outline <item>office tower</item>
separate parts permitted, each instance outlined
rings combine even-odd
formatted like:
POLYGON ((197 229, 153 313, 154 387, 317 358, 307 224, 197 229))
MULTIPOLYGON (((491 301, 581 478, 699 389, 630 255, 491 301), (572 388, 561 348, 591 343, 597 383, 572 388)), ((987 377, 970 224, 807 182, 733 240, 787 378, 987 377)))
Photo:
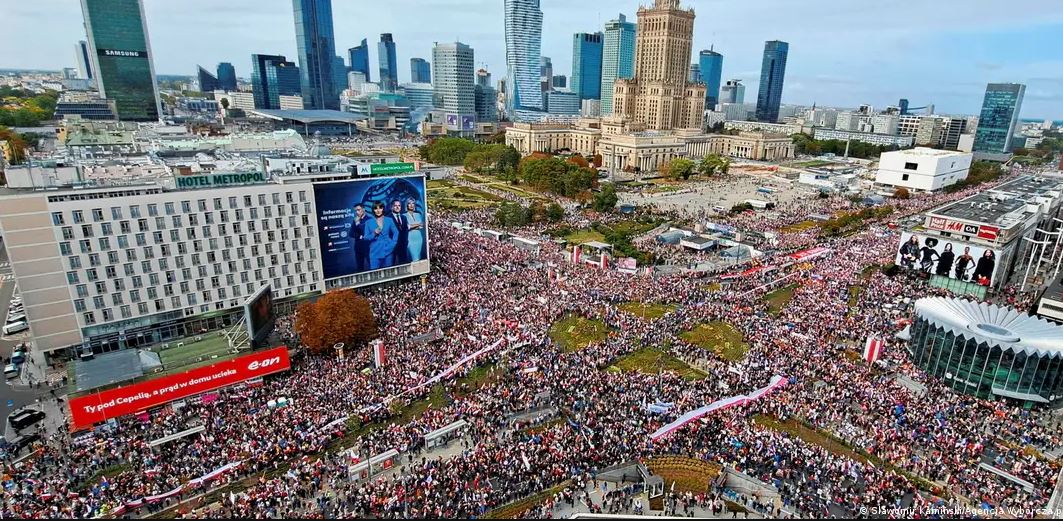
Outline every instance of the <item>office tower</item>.
POLYGON ((255 108, 266 109, 280 109, 280 96, 301 95, 301 76, 299 68, 295 63, 287 61, 285 56, 253 54, 252 59, 252 90, 255 108))
POLYGON ((545 92, 553 88, 552 80, 553 76, 552 62, 549 57, 541 56, 540 59, 540 83, 542 91, 545 92))
POLYGON ((369 56, 367 40, 362 38, 360 45, 349 49, 348 52, 351 71, 364 73, 364 82, 371 82, 371 77, 369 63, 369 56))
POLYGON ((692 63, 689 69, 688 82, 694 83, 695 82, 702 82, 700 70, 700 65, 697 63, 692 63))
POLYGON ((720 103, 720 96, 723 55, 711 49, 709 50, 702 50, 699 55, 700 82, 705 83, 706 87, 706 107, 711 108, 720 103))
POLYGON ((551 81, 552 88, 557 89, 567 89, 568 82, 566 75, 553 75, 551 81))
POLYGON ((705 95, 706 89, 702 83, 688 83, 695 14, 693 9, 682 9, 678 0, 655 0, 653 7, 641 7, 638 12, 635 75, 633 79, 618 80, 614 83, 613 100, 613 115, 622 115, 652 130, 701 128, 704 118, 705 95))
POLYGON ((719 103, 725 103, 744 104, 744 94, 745 88, 740 79, 727 80, 726 84, 721 87, 719 103))
POLYGON ((216 77, 219 83, 220 89, 226 91, 236 91, 237 87, 237 81, 234 66, 230 63, 226 62, 222 62, 217 65, 217 73, 216 77))
POLYGON ((479 69, 476 73, 475 96, 475 104, 477 120, 484 122, 492 122, 498 120, 497 107, 497 92, 491 83, 491 75, 486 69, 479 69))
POLYGON ((507 112, 511 120, 520 121, 529 117, 534 118, 534 112, 543 112, 543 99, 540 78, 540 59, 542 24, 543 18, 539 0, 504 0, 507 76, 505 84, 507 112))
POLYGON ((547 109, 549 114, 554 115, 576 115, 580 114, 581 105, 578 94, 572 92, 551 90, 546 93, 547 109))
POLYGON ((573 36, 573 64, 571 78, 571 90, 579 95, 581 100, 590 99, 601 99, 602 58, 604 33, 598 32, 596 33, 578 33, 573 36))
POLYGON ((310 109, 328 109, 339 110, 339 96, 335 89, 336 83, 334 75, 335 42, 331 0, 293 0, 293 6, 301 90, 305 108, 310 109))
POLYGON ((347 74, 348 82, 348 88, 356 93, 361 93, 363 85, 366 83, 365 77, 365 73, 358 71, 352 71, 347 74))
POLYGON ((411 58, 410 62, 411 70, 412 83, 431 83, 431 68, 428 62, 421 58, 411 58))
POLYGON ((89 47, 87 42, 82 40, 75 45, 75 60, 78 76, 80 79, 93 79, 92 60, 91 60, 89 47))
POLYGON ((198 66, 197 76, 198 80, 198 91, 208 93, 220 89, 220 84, 218 78, 206 70, 202 66, 198 66))
POLYGON ((394 92, 398 84, 396 50, 395 43, 391 33, 382 33, 378 45, 378 64, 380 79, 380 85, 383 92, 394 92))
POLYGON ((1012 139, 1017 127, 1026 85, 1010 83, 989 83, 986 90, 975 136, 973 152, 1001 154, 1012 152, 1012 139))
POLYGON ((627 22, 625 15, 619 14, 617 19, 606 22, 603 40, 603 46, 600 97, 601 95, 600 114, 605 117, 613 114, 613 97, 615 80, 631 78, 634 76, 634 65, 636 38, 636 24, 627 22))
POLYGON ((472 133, 475 129, 475 116, 476 112, 475 93, 474 51, 471 47, 459 42, 452 43, 435 43, 432 56, 434 101, 435 107, 445 114, 448 130, 463 133, 472 133))
POLYGON ((756 110, 756 120, 764 122, 777 122, 780 108, 788 49, 788 43, 780 41, 769 41, 765 43, 756 110))
POLYGON ((143 6, 140 0, 81 0, 90 53, 91 69, 95 76, 100 97, 113 100, 119 120, 140 121, 158 120, 161 110, 143 6))

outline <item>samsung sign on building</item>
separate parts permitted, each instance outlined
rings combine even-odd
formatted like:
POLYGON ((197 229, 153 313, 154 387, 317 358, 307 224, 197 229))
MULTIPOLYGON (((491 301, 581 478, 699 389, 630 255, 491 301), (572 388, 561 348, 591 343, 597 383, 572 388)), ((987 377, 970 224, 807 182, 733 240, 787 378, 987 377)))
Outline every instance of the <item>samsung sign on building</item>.
POLYGON ((147 53, 143 51, 123 50, 109 49, 98 49, 98 55, 103 56, 124 57, 145 58, 147 57, 147 53))
POLYGON ((222 173, 198 175, 175 175, 176 187, 180 189, 212 187, 216 187, 237 185, 256 184, 267 182, 266 174, 262 172, 232 172, 228 173, 222 173))

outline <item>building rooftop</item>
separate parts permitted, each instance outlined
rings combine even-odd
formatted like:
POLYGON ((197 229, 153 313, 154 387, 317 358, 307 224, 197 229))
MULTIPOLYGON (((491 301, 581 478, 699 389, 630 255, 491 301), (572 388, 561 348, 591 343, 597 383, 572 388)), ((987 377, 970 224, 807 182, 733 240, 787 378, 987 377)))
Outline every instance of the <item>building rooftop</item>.
POLYGON ((353 113, 334 110, 287 110, 265 109, 253 109, 245 112, 277 120, 291 120, 296 122, 305 124, 329 122, 337 122, 347 124, 353 124, 366 118, 353 113))
POLYGON ((971 338, 1006 351, 1042 356, 1063 357, 1063 327, 1041 318, 1010 308, 954 298, 933 297, 920 299, 914 304, 917 315, 956 335, 971 338))
POLYGON ((950 150, 943 150, 924 147, 916 147, 909 149, 886 152, 882 154, 902 154, 910 156, 940 157, 955 156, 962 156, 969 155, 969 153, 950 150))
POLYGON ((947 217, 971 222, 996 225, 1002 228, 1007 228, 1024 221, 1036 210, 1028 205, 1040 205, 1063 194, 1063 177, 1055 176, 1023 176, 1000 185, 993 189, 981 192, 961 200, 927 212, 928 215, 947 217))

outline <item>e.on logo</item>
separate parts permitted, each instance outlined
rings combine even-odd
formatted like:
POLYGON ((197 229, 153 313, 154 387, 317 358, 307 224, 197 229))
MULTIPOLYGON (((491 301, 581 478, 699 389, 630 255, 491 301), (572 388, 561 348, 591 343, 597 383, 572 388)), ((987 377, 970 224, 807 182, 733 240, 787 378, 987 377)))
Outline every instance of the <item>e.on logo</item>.
POLYGON ((274 357, 265 359, 260 361, 258 360, 251 362, 248 366, 249 371, 255 371, 261 368, 266 368, 272 366, 281 364, 281 359, 278 355, 278 357, 274 357))

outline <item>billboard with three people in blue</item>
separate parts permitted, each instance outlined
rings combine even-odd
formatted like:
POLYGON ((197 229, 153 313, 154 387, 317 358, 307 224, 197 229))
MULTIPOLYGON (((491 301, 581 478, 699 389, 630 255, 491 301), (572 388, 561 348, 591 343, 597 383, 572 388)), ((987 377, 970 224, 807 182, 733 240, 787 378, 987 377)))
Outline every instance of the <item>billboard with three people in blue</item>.
POLYGON ((360 179, 345 181, 318 183, 314 185, 324 277, 328 279, 406 266, 410 269, 393 270, 396 277, 428 273, 427 203, 424 175, 412 176, 360 179))

